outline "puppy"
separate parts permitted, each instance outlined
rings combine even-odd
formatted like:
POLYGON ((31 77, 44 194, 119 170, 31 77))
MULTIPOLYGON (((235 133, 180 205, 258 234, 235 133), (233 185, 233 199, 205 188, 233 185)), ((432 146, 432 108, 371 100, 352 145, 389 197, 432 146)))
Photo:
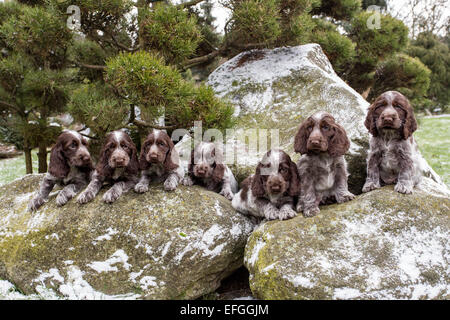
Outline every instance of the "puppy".
POLYGON ((106 136, 105 141, 100 152, 100 157, 91 181, 88 186, 77 198, 78 203, 84 204, 92 200, 99 192, 104 182, 114 184, 104 195, 103 200, 107 203, 112 203, 118 199, 122 194, 134 187, 138 179, 139 166, 136 147, 127 133, 123 131, 118 130, 110 133, 106 136))
POLYGON ((367 160, 367 178, 362 190, 364 193, 378 188, 382 185, 395 184, 394 190, 400 193, 409 194, 413 192, 413 187, 419 183, 421 179, 421 175, 419 161, 419 153, 417 145, 412 135, 417 128, 417 123, 411 106, 407 98, 397 91, 389 91, 380 95, 369 108, 365 123, 366 127, 372 136, 370 140, 370 148, 367 160))
POLYGON ((58 206, 64 205, 88 184, 90 180, 93 171, 93 167, 90 154, 87 148, 88 144, 87 140, 75 131, 64 131, 57 139, 55 146, 51 150, 49 169, 42 182, 38 193, 30 202, 28 206, 28 211, 35 211, 48 199, 48 195, 56 184, 60 185, 65 187, 57 194, 56 201, 58 206))
POLYGON ((164 181, 164 189, 168 191, 175 190, 178 184, 184 177, 184 169, 179 163, 179 156, 172 141, 166 132, 154 129, 147 137, 142 147, 139 162, 141 173, 141 177, 138 183, 135 187, 135 192, 142 193, 148 191, 149 184, 152 178, 164 181))
POLYGON ((232 206, 238 211, 244 214, 271 220, 278 219, 282 220, 291 218, 297 215, 294 209, 294 197, 298 196, 299 184, 299 177, 296 165, 284 151, 280 150, 269 150, 264 156, 257 166, 255 174, 245 179, 242 183, 242 189, 233 197, 232 206))
POLYGON ((221 150, 215 146, 215 144, 211 142, 201 142, 196 147, 191 155, 191 160, 188 171, 188 176, 183 181, 183 185, 190 186, 196 184, 204 186, 209 190, 219 193, 229 200, 232 200, 233 196, 238 190, 238 184, 232 172, 223 162, 223 156, 221 150))
POLYGON ((319 205, 332 202, 342 203, 353 199, 354 195, 348 191, 347 177, 348 178, 347 166, 344 155, 350 147, 350 142, 343 127, 336 123, 335 120, 329 113, 321 111, 314 114, 302 123, 295 138, 294 149, 302 155, 297 164, 301 179, 300 188, 300 197, 296 208, 298 212, 303 211, 304 216, 308 217, 313 216, 320 212, 319 205))

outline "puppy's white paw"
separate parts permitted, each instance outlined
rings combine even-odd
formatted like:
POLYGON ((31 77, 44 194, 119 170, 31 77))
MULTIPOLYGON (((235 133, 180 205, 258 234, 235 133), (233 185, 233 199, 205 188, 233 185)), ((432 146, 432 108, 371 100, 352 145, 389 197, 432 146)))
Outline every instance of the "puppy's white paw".
POLYGON ((294 210, 289 206, 283 206, 280 210, 279 215, 279 219, 282 220, 286 220, 294 217, 297 216, 297 212, 294 210))
POLYGON ((107 203, 112 203, 116 201, 120 196, 122 192, 119 192, 119 190, 117 188, 113 187, 111 189, 106 192, 103 196, 103 200, 107 203))
POLYGON ((191 177, 187 177, 182 180, 182 184, 186 186, 192 186, 194 183, 191 177))
POLYGON ((395 185, 394 190, 397 192, 404 194, 412 194, 413 190, 413 185, 411 184, 407 184, 399 182, 395 185))
POLYGON ((77 198, 77 202, 81 204, 84 204, 91 201, 95 196, 94 192, 89 190, 86 190, 80 194, 77 198))
POLYGON ((173 179, 167 179, 164 183, 164 189, 167 191, 171 191, 175 190, 177 186, 177 182, 173 179))
POLYGON ((376 189, 380 188, 380 184, 372 181, 366 181, 366 182, 363 187, 362 190, 363 193, 369 192, 376 189))
POLYGON ((317 207, 313 207, 311 208, 307 208, 303 210, 303 215, 306 217, 312 217, 316 215, 320 212, 320 209, 317 207))
POLYGON ((148 185, 142 184, 143 183, 139 183, 137 184, 136 184, 134 188, 135 192, 140 193, 144 193, 148 191, 149 190, 148 185))
POLYGON ((233 198, 234 194, 229 190, 222 190, 219 194, 223 196, 229 200, 231 201, 233 198))
POLYGON ((336 198, 337 203, 341 203, 353 200, 355 197, 355 195, 347 191, 341 194, 336 194, 335 198, 336 198))
POLYGON ((35 198, 34 198, 30 201, 28 205, 27 210, 32 212, 37 210, 40 207, 47 201, 39 196, 35 196, 35 198))

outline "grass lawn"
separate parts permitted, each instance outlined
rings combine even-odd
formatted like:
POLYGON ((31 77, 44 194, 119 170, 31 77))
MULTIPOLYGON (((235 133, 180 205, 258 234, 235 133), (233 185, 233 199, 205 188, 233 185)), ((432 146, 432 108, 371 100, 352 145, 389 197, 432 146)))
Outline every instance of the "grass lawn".
POLYGON ((446 184, 450 187, 450 115, 440 117, 420 118, 418 120, 419 124, 419 128, 414 134, 414 136, 421 152, 430 165, 441 177, 446 184))
MULTIPOLYGON (((2 185, 10 182, 17 178, 18 178, 26 174, 26 171, 24 155, 13 158, 7 159, 0 159, 0 185, 2 185)), ((37 174, 38 168, 38 164, 37 149, 32 150, 32 154, 33 172, 37 174)))
MULTIPOLYGON (((450 187, 450 115, 427 118, 418 118, 419 128, 414 134, 422 154, 435 171, 440 175, 445 183, 450 187)), ((25 166, 24 155, 14 158, 0 160, 0 185, 8 183, 15 179, 25 175, 25 166)), ((38 163, 37 156, 37 149, 32 151, 33 165, 34 172, 37 172, 37 167, 38 163)))

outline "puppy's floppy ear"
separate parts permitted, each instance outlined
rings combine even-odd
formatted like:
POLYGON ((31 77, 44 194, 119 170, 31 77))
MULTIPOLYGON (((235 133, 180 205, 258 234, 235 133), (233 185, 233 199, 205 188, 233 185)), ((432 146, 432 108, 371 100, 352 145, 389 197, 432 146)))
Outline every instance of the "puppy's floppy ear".
POLYGON ((108 134, 106 137, 101 150, 100 153, 99 159, 96 166, 96 170, 99 175, 99 176, 106 177, 111 175, 112 173, 112 168, 108 166, 110 165, 108 164, 107 145, 111 134, 108 134))
POLYGON ((291 177, 289 187, 288 194, 293 197, 299 195, 300 189, 300 179, 297 166, 296 165, 293 161, 290 161, 290 173, 291 177))
POLYGON ((188 173, 192 178, 194 175, 194 168, 195 162, 194 164, 195 158, 195 149, 193 150, 191 150, 191 154, 190 161, 188 165, 188 173))
POLYGON ((211 153, 211 155, 214 159, 214 163, 215 167, 213 171, 212 176, 213 181, 217 183, 222 181, 226 168, 224 164, 223 163, 223 155, 222 150, 218 147, 215 146, 211 153))
POLYGON ((261 163, 259 163, 256 169, 256 171, 253 177, 251 187, 252 192, 255 197, 262 197, 265 195, 265 191, 263 185, 261 174, 261 163))
POLYGON ((131 174, 137 174, 139 171, 140 167, 140 163, 138 159, 137 150, 136 146, 135 145, 129 136, 128 137, 128 134, 126 139, 130 149, 131 149, 132 153, 130 157, 130 161, 125 171, 131 174))
POLYGON ((63 178, 67 176, 69 174, 70 168, 65 157, 63 153, 63 144, 62 142, 59 138, 56 144, 51 150, 50 160, 49 167, 49 173, 54 176, 58 178, 63 178))
POLYGON ((350 142, 346 134, 346 132, 344 128, 338 124, 334 124, 332 127, 335 132, 331 139, 330 140, 328 148, 328 152, 330 156, 335 157, 344 155, 348 150, 350 146, 350 142))
POLYGON ((405 97, 405 102, 403 103, 406 114, 407 112, 405 120, 403 127, 403 139, 407 139, 411 136, 413 132, 417 130, 417 122, 414 115, 413 109, 410 104, 408 100, 405 97))
POLYGON ((309 124, 309 123, 308 119, 301 124, 297 133, 295 137, 294 144, 294 151, 302 154, 306 154, 307 152, 307 143, 309 135, 307 128, 309 124))
POLYGON ((372 136, 377 137, 378 135, 378 131, 376 125, 376 119, 374 115, 375 105, 376 100, 369 108, 366 117, 364 124, 367 129, 372 136))
POLYGON ((142 170, 147 170, 150 166, 151 165, 147 162, 146 158, 148 143, 148 136, 147 138, 142 145, 139 160, 139 169, 142 170))
POLYGON ((177 150, 176 150, 172 141, 167 134, 166 140, 169 146, 169 150, 166 156, 164 163, 164 167, 166 171, 167 172, 175 170, 179 165, 179 156, 177 150))

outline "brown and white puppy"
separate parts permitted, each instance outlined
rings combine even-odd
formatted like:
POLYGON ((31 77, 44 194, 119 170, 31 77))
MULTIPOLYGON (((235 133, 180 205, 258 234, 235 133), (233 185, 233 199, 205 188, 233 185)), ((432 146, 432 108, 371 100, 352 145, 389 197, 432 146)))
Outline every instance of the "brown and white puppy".
POLYGON ((86 189, 78 196, 77 200, 80 204, 84 204, 92 200, 99 192, 104 182, 114 184, 103 196, 103 200, 108 203, 112 203, 118 199, 122 194, 133 188, 138 180, 139 166, 136 147, 127 133, 120 130, 109 132, 106 137, 100 153, 100 157, 91 181, 86 189))
POLYGON ((278 219, 282 220, 292 218, 298 214, 294 209, 294 197, 298 196, 299 184, 299 178, 297 169, 295 164, 284 151, 276 149, 267 152, 257 166, 255 174, 245 179, 242 183, 242 189, 233 197, 232 206, 238 211, 244 214, 271 220, 278 219))
POLYGON ((136 192, 141 193, 148 191, 149 184, 152 178, 158 181, 164 181, 164 189, 168 191, 175 190, 178 184, 182 179, 184 175, 184 169, 180 164, 178 151, 176 150, 172 141, 166 132, 160 130, 154 129, 147 137, 142 147, 139 161, 141 173, 141 177, 138 184, 136 184, 135 189, 136 192))
POLYGON ((191 160, 188 169, 188 176, 183 180, 183 184, 189 186, 196 184, 204 186, 209 190, 217 192, 232 201, 233 196, 238 190, 238 184, 232 172, 223 162, 223 155, 221 150, 212 142, 200 142, 195 148, 191 155, 191 160))
POLYGON ((313 216, 320 212, 319 205, 335 201, 339 203, 345 202, 353 199, 354 195, 348 191, 347 177, 348 178, 347 166, 344 155, 350 147, 350 142, 343 127, 337 124, 333 116, 326 112, 320 111, 311 116, 302 123, 295 138, 294 149, 302 155, 297 164, 301 179, 300 188, 300 195, 297 207, 297 211, 302 211, 305 217, 313 216))
POLYGON ((372 136, 370 140, 370 148, 367 160, 367 178, 362 190, 364 193, 378 188, 382 185, 395 184, 394 190, 401 193, 408 194, 412 193, 413 187, 419 183, 421 179, 419 153, 417 145, 412 135, 417 128, 417 123, 411 106, 407 98, 397 91, 389 91, 380 95, 369 108, 367 116, 365 121, 365 125, 372 136))
POLYGON ((56 184, 64 186, 55 199, 58 206, 64 205, 88 184, 90 180, 93 171, 93 167, 90 154, 87 147, 89 142, 77 132, 68 130, 61 133, 51 151, 50 158, 49 169, 42 182, 38 193, 30 202, 28 206, 28 210, 33 211, 37 210, 48 199, 48 195, 56 184))

